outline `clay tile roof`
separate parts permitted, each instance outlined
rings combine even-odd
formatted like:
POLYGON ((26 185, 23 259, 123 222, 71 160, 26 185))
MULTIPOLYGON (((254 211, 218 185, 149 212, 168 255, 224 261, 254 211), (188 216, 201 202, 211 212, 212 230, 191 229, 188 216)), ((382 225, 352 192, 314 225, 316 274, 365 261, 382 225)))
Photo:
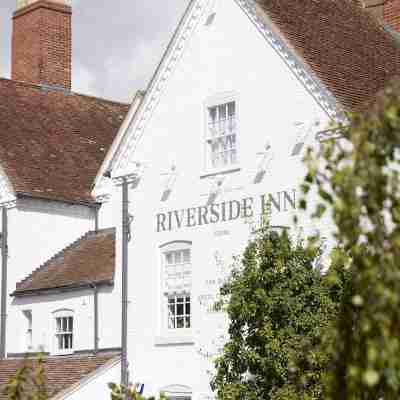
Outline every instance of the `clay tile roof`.
POLYGON ((90 194, 92 185, 103 160, 128 110, 128 105, 112 102, 67 91, 14 81, 0 78, 0 163, 11 182, 17 194, 49 199, 81 203, 89 203, 94 202, 90 194))
POLYGON ((36 270, 25 279, 17 284, 13 296, 19 296, 27 295, 43 291, 58 289, 75 289, 89 286, 91 284, 113 284, 115 268, 115 229, 111 228, 95 232, 93 231, 89 232, 53 257, 36 270))
MULTIPOLYGON (((78 383, 93 372, 119 356, 115 353, 105 353, 96 355, 77 355, 58 357, 50 357, 44 358, 44 364, 46 380, 45 383, 48 394, 52 397, 58 393, 67 389, 73 385, 78 383)), ((18 369, 25 365, 36 366, 38 361, 31 359, 11 359, 0 359, 0 400, 7 399, 6 395, 3 393, 4 387, 16 373, 18 369)))
POLYGON ((272 20, 289 46, 297 53, 344 108, 351 111, 359 108, 365 103, 370 102, 377 92, 384 88, 393 77, 400 75, 400 48, 396 43, 394 36, 390 33, 363 9, 356 5, 354 1, 344 0, 257 0, 260 16, 268 20, 272 20))

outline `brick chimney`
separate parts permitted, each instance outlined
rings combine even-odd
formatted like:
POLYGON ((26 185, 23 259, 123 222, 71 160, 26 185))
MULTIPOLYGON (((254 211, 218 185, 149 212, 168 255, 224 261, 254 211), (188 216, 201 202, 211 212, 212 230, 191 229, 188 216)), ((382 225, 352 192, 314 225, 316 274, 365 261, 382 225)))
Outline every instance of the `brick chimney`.
POLYGON ((11 78, 15 80, 60 87, 69 90, 71 89, 71 68, 72 38, 71 25, 72 9, 67 0, 17 0, 17 9, 13 16, 12 59, 11 78))
POLYGON ((387 25, 388 25, 394 30, 398 32, 400 32, 400 0, 386 0, 384 6, 384 19, 387 25))

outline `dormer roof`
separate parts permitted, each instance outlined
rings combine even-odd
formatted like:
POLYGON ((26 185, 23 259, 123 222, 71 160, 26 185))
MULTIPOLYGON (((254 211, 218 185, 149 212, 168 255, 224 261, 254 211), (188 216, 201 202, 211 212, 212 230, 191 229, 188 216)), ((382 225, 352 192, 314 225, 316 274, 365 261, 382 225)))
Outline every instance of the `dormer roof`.
POLYGON ((53 291, 77 290, 102 285, 112 285, 114 281, 115 265, 115 228, 96 231, 90 231, 47 261, 21 282, 17 283, 13 296, 23 296, 39 294, 44 292, 53 291))

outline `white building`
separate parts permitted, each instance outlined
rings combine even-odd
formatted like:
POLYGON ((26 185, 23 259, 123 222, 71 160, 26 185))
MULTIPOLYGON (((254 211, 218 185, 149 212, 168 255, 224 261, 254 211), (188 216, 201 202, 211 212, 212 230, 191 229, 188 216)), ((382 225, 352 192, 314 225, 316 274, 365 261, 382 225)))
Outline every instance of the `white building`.
MULTIPOLYGON (((116 184, 109 208, 121 206, 121 181, 129 181, 129 213, 134 217, 128 249, 128 286, 129 290, 128 353, 131 380, 144 384, 144 394, 166 393, 170 399, 212 399, 213 395, 209 384, 213 361, 226 335, 226 317, 212 308, 221 283, 228 274, 235 255, 239 255, 251 238, 252 224, 259 222, 265 204, 270 200, 272 205, 272 225, 289 226, 297 209, 298 187, 303 177, 302 155, 306 146, 317 146, 320 140, 333 139, 335 132, 329 132, 332 123, 345 121, 344 112, 359 108, 400 71, 400 52, 392 35, 351 1, 312 1, 192 0, 144 96, 134 103, 98 175, 94 194, 103 195, 112 186, 108 174, 116 184)), ((312 225, 306 216, 301 221, 304 235, 316 229, 329 238, 329 224, 312 225)), ((117 270, 120 274, 121 255, 117 246, 117 270)), ((121 221, 116 231, 121 232, 121 221)))
MULTIPOLYGON (((0 206, 2 210, 2 268, 3 298, 0 349, 9 358, 0 361, 0 385, 4 384, 26 353, 45 352, 49 382, 58 382, 55 399, 108 399, 106 383, 120 381, 121 311, 123 247, 122 214, 122 182, 129 182, 130 240, 128 244, 128 320, 127 337, 130 381, 144 384, 145 395, 165 392, 171 400, 204 399, 213 398, 209 383, 213 360, 226 336, 226 317, 212 309, 221 283, 229 273, 234 257, 244 249, 268 202, 272 204, 272 225, 290 226, 298 205, 298 186, 305 171, 301 160, 306 146, 318 146, 320 140, 334 139, 334 132, 329 131, 332 122, 344 121, 344 111, 356 110, 372 98, 400 71, 400 53, 392 32, 376 22, 350 0, 267 0, 192 0, 146 92, 137 94, 129 110, 125 105, 71 93, 71 8, 66 0, 31 0, 18 2, 14 18, 12 80, 0 79, 0 206)), ((305 216, 302 220, 304 234, 317 229, 329 238, 329 224, 313 225, 305 216)), ((387 15, 397 0, 389 0, 375 10, 380 17, 387 15)), ((396 29, 397 19, 385 21, 396 29)))

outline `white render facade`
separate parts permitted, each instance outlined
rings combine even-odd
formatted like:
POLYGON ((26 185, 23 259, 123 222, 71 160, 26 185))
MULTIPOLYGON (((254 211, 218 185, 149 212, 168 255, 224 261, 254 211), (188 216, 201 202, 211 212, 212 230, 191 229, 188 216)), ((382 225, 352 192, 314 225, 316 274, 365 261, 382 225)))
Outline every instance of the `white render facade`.
MULTIPOLYGON (((74 317, 74 345, 69 353, 84 351, 91 352, 94 347, 94 320, 93 289, 85 288, 66 291, 58 290, 21 297, 10 296, 16 290, 16 284, 32 273, 32 269, 38 267, 89 231, 95 231, 96 211, 94 207, 31 198, 7 200, 8 239, 7 316, 6 355, 11 356, 42 352, 54 355, 61 354, 55 343, 55 320, 57 313, 68 313, 74 317)), ((98 292, 99 326, 98 339, 99 349, 120 349, 120 292, 112 287, 99 287, 98 292)), ((109 223, 103 225, 109 228, 109 223)))
MULTIPOLYGON (((35 199, 16 199, 8 204, 8 294, 14 293, 17 283, 31 273, 33 268, 38 267, 58 252, 88 231, 94 229, 95 211, 89 207, 35 199)), ((54 308, 46 314, 39 310, 42 308, 41 301, 47 302, 41 297, 31 299, 31 302, 24 300, 25 307, 16 306, 19 301, 7 295, 8 309, 6 345, 6 352, 10 354, 51 350, 47 344, 51 337, 44 337, 51 335, 54 329, 49 330, 46 326, 52 323, 52 312, 62 308, 53 301, 54 308), (26 340, 28 325, 24 312, 29 310, 32 314, 32 330, 33 336, 32 343, 28 344, 26 340)), ((61 300, 63 295, 55 296, 61 300)))
MULTIPOLYGON (((299 186, 304 174, 302 156, 306 147, 318 144, 317 133, 328 129, 332 121, 338 121, 340 113, 322 87, 315 89, 312 95, 291 65, 300 63, 294 54, 274 47, 275 33, 270 38, 247 6, 253 3, 231 0, 199 1, 192 3, 140 106, 131 111, 123 126, 119 144, 105 162, 115 182, 132 178, 129 193, 129 213, 134 217, 129 245, 128 284, 129 288, 128 353, 131 380, 144 384, 144 394, 156 395, 163 391, 172 399, 213 399, 210 383, 213 361, 226 337, 227 322, 225 315, 214 311, 213 307, 221 284, 228 275, 235 256, 240 255, 251 237, 253 228, 259 224, 264 207, 270 202, 272 206, 271 225, 290 227, 298 206, 299 186)), ((322 235, 329 237, 329 225, 313 226, 307 218, 302 219, 303 235, 318 228, 322 235)), ((96 189, 100 194, 106 185, 100 174, 96 189)), ((121 202, 120 193, 115 192, 112 200, 117 208, 121 202)))

